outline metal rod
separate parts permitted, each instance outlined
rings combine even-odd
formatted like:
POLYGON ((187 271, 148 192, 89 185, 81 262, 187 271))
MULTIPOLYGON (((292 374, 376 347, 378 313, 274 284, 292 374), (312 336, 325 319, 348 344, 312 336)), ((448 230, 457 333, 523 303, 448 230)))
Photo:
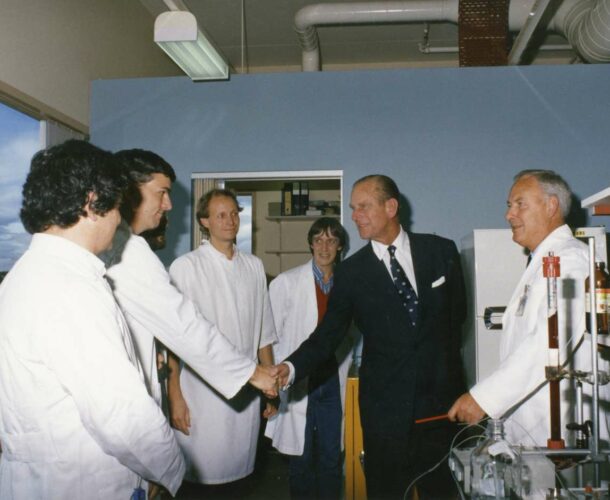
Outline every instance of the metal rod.
MULTIPOLYGON (((591 412, 592 428, 592 435, 590 445, 591 452, 594 457, 598 455, 599 451, 599 387, 598 372, 597 339, 598 336, 597 327, 596 301, 597 299, 595 291, 596 287, 595 282, 595 240, 592 236, 588 238, 589 256, 589 280, 590 322, 591 348, 592 382, 592 408, 591 412)), ((600 487, 600 471, 599 464, 597 462, 594 468, 594 482, 596 487, 600 487)))
MULTIPOLYGON (((443 53, 441 54, 450 53, 459 53, 459 47, 455 46, 431 46, 427 44, 420 42, 418 45, 419 52, 424 54, 443 53)), ((547 45, 543 45, 537 48, 538 51, 570 51, 574 50, 572 46, 568 44, 551 44, 547 45)))
MULTIPOLYGON (((568 448, 560 449, 552 449, 540 447, 533 450, 528 450, 522 449, 518 451, 522 455, 535 455, 556 456, 580 456, 585 457, 591 454, 591 450, 585 449, 568 448)), ((606 455, 610 455, 610 449, 606 449, 602 450, 599 450, 599 454, 606 455)))
MULTIPOLYGON (((578 381, 576 384, 576 422, 578 426, 578 429, 576 433, 576 445, 580 448, 588 448, 587 436, 583 430, 584 421, 583 402, 583 387, 582 382, 578 381)), ((577 467, 577 479, 579 488, 584 486, 584 474, 583 467, 580 463, 577 467)))
POLYGON ((518 65, 525 50, 545 11, 550 3, 550 0, 536 0, 525 23, 519 33, 508 56, 508 65, 518 65))

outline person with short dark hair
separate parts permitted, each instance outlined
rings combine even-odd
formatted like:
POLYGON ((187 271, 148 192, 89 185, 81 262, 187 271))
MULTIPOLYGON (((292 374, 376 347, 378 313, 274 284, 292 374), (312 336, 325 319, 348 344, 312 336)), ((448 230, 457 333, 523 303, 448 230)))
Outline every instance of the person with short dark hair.
POLYGON ((143 491, 149 481, 162 484, 174 495, 182 480, 185 462, 165 418, 145 388, 127 325, 104 277, 104 264, 96 255, 109 247, 120 219, 119 206, 127 183, 112 154, 83 141, 71 140, 35 154, 23 189, 22 222, 33 235, 30 247, 14 266, 0 287, 0 434, 3 446, 0 462, 0 498, 129 498, 139 489, 143 491))
POLYGON ((337 266, 325 316, 312 334, 279 367, 280 382, 283 387, 293 378, 297 381, 310 374, 333 353, 346 334, 353 320, 363 338, 362 359, 359 375, 359 401, 365 457, 364 469, 368 499, 402 498, 410 484, 416 481, 419 498, 454 498, 457 492, 448 468, 441 466, 429 474, 419 476, 444 458, 457 428, 447 420, 421 425, 414 424, 419 419, 446 414, 450 405, 465 388, 460 353, 460 329, 465 316, 465 296, 459 256, 454 242, 435 235, 406 232, 401 226, 399 219, 399 192, 395 182, 385 175, 375 174, 354 182, 350 202, 352 217, 361 238, 370 242, 337 266))
POLYGON ((120 226, 110 251, 103 256, 116 299, 124 312, 133 335, 137 353, 144 370, 147 387, 157 402, 161 403, 161 389, 158 381, 155 345, 155 338, 182 359, 221 394, 230 399, 248 382, 270 394, 275 394, 275 372, 270 368, 261 366, 239 352, 222 334, 217 327, 202 316, 195 304, 174 287, 164 266, 140 234, 158 227, 163 217, 172 207, 170 194, 173 181, 176 177, 173 168, 162 157, 150 151, 133 149, 114 153, 130 180, 129 188, 121 208, 126 223, 120 226))
MULTIPOLYGON (((289 456, 289 480, 291 499, 340 499, 342 479, 342 423, 344 411, 343 406, 347 373, 351 359, 348 344, 342 346, 308 376, 280 394, 281 401, 277 415, 268 421, 265 433, 277 450, 289 456)), ((306 339, 323 317, 327 309, 328 297, 333 285, 334 267, 339 263, 347 245, 347 233, 337 218, 323 217, 316 220, 309 229, 307 239, 312 256, 311 261, 280 274, 270 284, 270 298, 279 340, 274 346, 274 357, 282 360, 306 339)))

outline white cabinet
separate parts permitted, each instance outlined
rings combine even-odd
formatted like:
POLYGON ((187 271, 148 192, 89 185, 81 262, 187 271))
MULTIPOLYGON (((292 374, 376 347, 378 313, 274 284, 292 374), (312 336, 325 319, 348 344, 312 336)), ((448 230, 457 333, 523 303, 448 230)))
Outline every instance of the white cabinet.
MULTIPOLYGON (((317 215, 315 216, 267 216, 266 220, 277 223, 277 234, 266 241, 265 249, 265 253, 276 255, 279 260, 279 272, 283 272, 306 262, 311 258, 311 254, 307 240, 307 234, 313 222, 321 217, 329 217, 325 216, 317 215)), ((339 218, 338 214, 330 217, 339 218)))
POLYGON ((467 293, 467 301, 469 309, 463 332, 462 351, 467 382, 470 387, 493 372, 499 364, 499 346, 502 333, 502 315, 527 264, 527 257, 522 248, 512 240, 512 231, 508 229, 481 229, 475 230, 461 241, 461 254, 467 293))

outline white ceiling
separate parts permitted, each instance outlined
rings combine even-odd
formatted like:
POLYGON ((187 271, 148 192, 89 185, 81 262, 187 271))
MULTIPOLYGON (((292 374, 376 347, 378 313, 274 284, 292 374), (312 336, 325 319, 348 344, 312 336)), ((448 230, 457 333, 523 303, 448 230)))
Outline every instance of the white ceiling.
MULTIPOLYGON (((320 1, 296 0, 182 0, 183 4, 195 15, 200 26, 207 32, 228 61, 234 72, 297 71, 301 69, 301 49, 293 27, 295 14, 303 7, 320 1), (244 21, 245 35, 242 42, 242 8, 244 21)), ((458 66, 457 53, 436 54, 425 54, 418 49, 424 35, 424 23, 405 24, 360 26, 335 26, 318 28, 323 69, 393 67, 424 66, 458 66)), ((573 60, 575 54, 571 51, 539 51, 535 48, 541 44, 567 44, 564 38, 551 34, 535 44, 531 52, 533 64, 548 63, 565 64, 573 60)), ((458 29, 456 25, 446 23, 430 24, 429 43, 431 47, 457 47, 458 29)), ((162 0, 141 0, 153 16, 168 8, 162 0)), ((348 3, 343 0, 335 0, 335 3, 348 3)))

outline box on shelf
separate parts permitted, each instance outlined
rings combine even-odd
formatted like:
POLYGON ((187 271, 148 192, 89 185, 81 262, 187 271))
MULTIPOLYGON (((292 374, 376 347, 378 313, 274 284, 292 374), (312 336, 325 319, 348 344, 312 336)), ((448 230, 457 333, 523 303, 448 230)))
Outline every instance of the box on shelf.
POLYGON ((268 205, 268 216, 272 217, 281 216, 282 214, 282 203, 280 202, 269 202, 268 205))

